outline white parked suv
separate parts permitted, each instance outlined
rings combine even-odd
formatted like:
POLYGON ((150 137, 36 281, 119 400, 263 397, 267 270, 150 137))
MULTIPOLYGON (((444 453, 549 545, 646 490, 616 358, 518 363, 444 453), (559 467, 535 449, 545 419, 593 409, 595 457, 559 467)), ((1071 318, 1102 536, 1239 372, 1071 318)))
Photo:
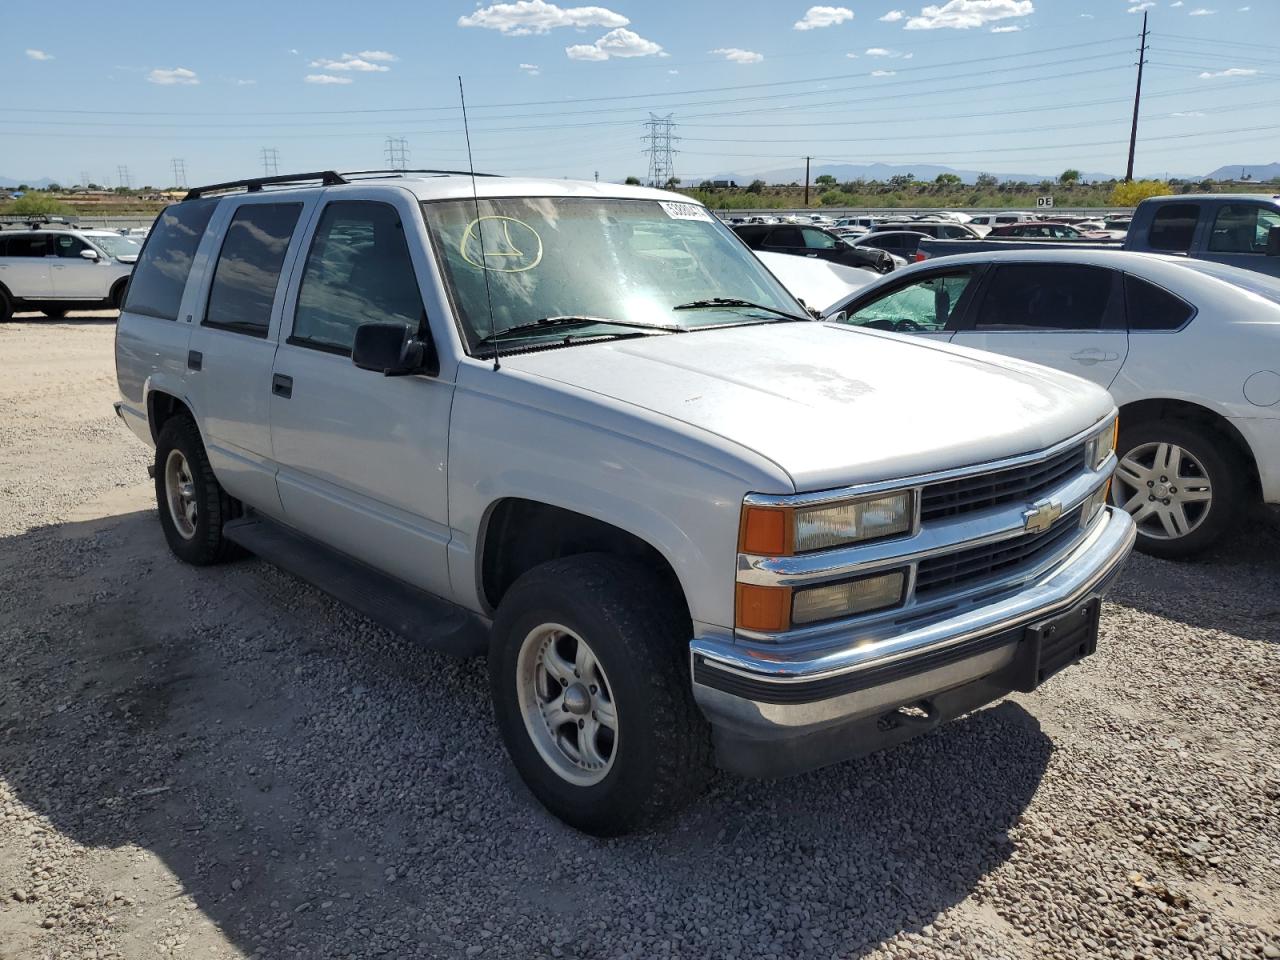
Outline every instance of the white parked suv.
POLYGON ((42 229, 0 230, 0 322, 8 320, 19 310, 41 311, 51 318, 61 317, 70 309, 118 308, 122 304, 125 287, 141 248, 137 241, 110 230, 42 229))
POLYGON ((1203 551, 1232 529, 1252 503, 1280 504, 1280 280, 1258 272, 1203 260, 1122 251, 1058 249, 988 252, 931 259, 861 288, 827 311, 855 325, 918 334, 931 339, 1007 355, 1074 373, 1109 389, 1120 407, 1119 463, 1111 499, 1135 516, 1139 548, 1163 557, 1187 557, 1203 551))
POLYGON ((482 178, 425 172, 360 178, 330 173, 197 189, 159 218, 132 279, 116 340, 120 416, 154 451, 159 518, 172 552, 189 563, 212 564, 244 548, 320 586, 388 627, 454 654, 487 654, 498 727, 518 771, 549 810, 587 832, 620 833, 676 809, 699 791, 713 761, 744 776, 789 774, 898 743, 1014 690, 1029 690, 1095 649, 1101 595, 1132 547, 1133 521, 1104 502, 1114 465, 1115 405, 1100 386, 1029 363, 811 320, 771 273, 701 205, 659 190, 557 180, 482 178))

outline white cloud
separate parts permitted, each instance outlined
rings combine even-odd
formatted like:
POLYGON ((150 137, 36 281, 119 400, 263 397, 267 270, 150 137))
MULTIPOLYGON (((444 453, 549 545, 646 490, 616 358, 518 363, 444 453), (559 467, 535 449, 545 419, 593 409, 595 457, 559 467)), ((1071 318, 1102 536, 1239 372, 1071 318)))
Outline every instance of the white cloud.
POLYGON ((741 64, 749 64, 761 62, 764 58, 763 55, 757 52, 736 48, 718 48, 708 52, 718 55, 722 55, 729 61, 741 64))
POLYGON ((195 72, 185 68, 179 67, 171 69, 156 68, 150 71, 147 77, 149 82, 161 85, 197 85, 199 80, 195 72))
POLYGON ((1200 111, 1181 111, 1169 114, 1171 117, 1180 118, 1200 118, 1206 116, 1206 114, 1200 111))
POLYGON ((999 26, 991 28, 990 32, 998 34, 1005 33, 1020 32, 1023 28, 1019 25, 1007 25, 1005 26, 999 26))
POLYGON ((896 71, 890 70, 878 69, 871 72, 869 76, 876 77, 887 77, 896 75, 896 71))
POLYGON ((1249 12, 1251 9, 1251 7, 1246 5, 1247 6, 1242 6, 1237 8, 1237 12, 1249 12))
POLYGON ((518 0, 512 3, 498 3, 477 10, 473 13, 459 18, 458 26, 494 29, 507 36, 523 36, 531 34, 545 34, 554 29, 565 27, 582 28, 592 26, 616 28, 630 24, 628 18, 606 8, 593 6, 562 8, 542 0, 518 0))
POLYGON ((390 67, 369 61, 359 56, 345 53, 337 60, 322 58, 310 61, 310 66, 332 71, 355 72, 388 72, 390 67))
POLYGON ((851 59, 856 59, 860 56, 858 54, 851 52, 846 54, 846 58, 851 59))
MULTIPOLYGON (((666 56, 661 45, 641 37, 632 31, 621 27, 608 32, 592 44, 582 44, 566 47, 566 54, 570 59, 594 61, 607 60, 611 58, 628 58, 648 56, 666 56)), ((598 8, 580 8, 584 9, 600 9, 598 8)))
POLYGON ((28 48, 24 51, 28 58, 38 61, 49 61, 55 59, 53 55, 41 50, 28 48))
POLYGON ((1203 79, 1244 76, 1252 76, 1259 73, 1258 69, 1250 68, 1236 68, 1234 67, 1214 72, 1203 72, 1199 74, 1199 78, 1203 79))
POLYGON ((296 48, 291 48, 288 52, 292 55, 298 55, 299 53, 298 49, 296 48))
POLYGON ((866 56, 879 57, 890 57, 895 58, 901 56, 900 52, 884 48, 876 47, 865 49, 866 56))
POLYGON ((1204 8, 1198 8, 1189 12, 1188 16, 1203 16, 1214 15, 1218 11, 1204 8))
POLYGON ((677 75, 679 74, 679 70, 677 69, 670 69, 666 72, 670 75, 677 75))
POLYGON ((368 50, 364 51, 360 51, 356 56, 367 61, 388 62, 393 62, 398 61, 399 57, 387 51, 375 50, 368 50))
POLYGON ((1094 15, 1089 13, 1081 13, 1080 16, 1081 18, 1090 19, 1095 19, 1094 15))
POLYGON ((897 22, 901 20, 906 16, 905 11, 899 10, 891 10, 879 18, 879 21, 884 22, 897 22))
POLYGON ((540 75, 540 68, 537 64, 521 63, 519 65, 519 69, 530 76, 536 76, 540 75))
POLYGON ((1155 7, 1156 3, 1151 0, 1146 0, 1145 2, 1138 3, 1128 7, 1127 13, 1135 14, 1155 7))
POLYGON ((249 86, 256 85, 257 81, 254 79, 234 79, 233 82, 236 86, 249 86))
POLYGON ((834 26, 853 19, 854 13, 849 9, 844 7, 822 6, 812 6, 807 10, 802 19, 796 22, 793 27, 796 30, 804 31, 834 26))
POLYGON ((304 80, 306 83, 322 85, 344 85, 353 83, 352 78, 325 74, 310 74, 305 76, 304 80))
POLYGON ((1178 8, 1184 6, 1184 0, 1177 0, 1169 5, 1173 8, 1178 8))
POLYGON ((923 30, 943 28, 966 29, 984 26, 988 23, 1013 17, 1027 16, 1034 12, 1033 0, 949 0, 945 4, 925 6, 919 15, 909 18, 904 29, 913 30, 923 30))

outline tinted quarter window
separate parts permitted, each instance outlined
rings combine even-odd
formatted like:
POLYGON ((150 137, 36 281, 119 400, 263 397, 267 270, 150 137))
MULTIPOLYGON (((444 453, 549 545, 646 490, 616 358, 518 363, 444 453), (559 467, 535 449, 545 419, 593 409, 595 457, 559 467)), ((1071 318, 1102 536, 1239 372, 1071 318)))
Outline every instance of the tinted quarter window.
POLYGON ((772 231, 764 244, 771 247, 800 247, 804 245, 800 229, 796 227, 781 227, 772 231))
POLYGON ((390 206, 375 202, 347 201, 331 203, 325 208, 307 257, 290 342, 298 342, 350 353, 357 325, 366 322, 397 322, 417 331, 425 310, 398 213, 390 206))
POLYGON ((1148 242, 1151 249, 1165 251, 1187 253, 1190 248, 1199 214, 1199 206, 1195 204, 1168 204, 1156 209, 1149 232, 1148 242))
POLYGON ((1101 330, 1108 313, 1114 274, 1105 268, 1081 265, 1026 263, 998 265, 988 286, 977 316, 976 330, 1101 330))
POLYGON ((1132 276, 1125 275, 1125 295, 1129 330, 1176 330, 1189 320, 1194 312, 1194 307, 1161 287, 1132 276))
POLYGON ((173 320, 177 318, 184 289, 198 245, 219 200, 211 199, 187 201, 169 206, 162 212, 148 238, 142 253, 129 281, 127 298, 124 309, 129 312, 173 320))
POLYGON ((243 204, 236 210, 228 227, 215 269, 204 321, 206 325, 262 336, 266 336, 275 294, 286 252, 302 206, 296 203, 243 204))
POLYGON ((8 237, 4 250, 4 255, 11 257, 43 257, 52 253, 49 234, 27 234, 8 237))
POLYGON ((1220 209, 1215 219, 1209 242, 1209 250, 1215 252, 1265 254, 1269 230, 1273 227, 1280 226, 1280 212, 1252 204, 1227 204, 1220 209))

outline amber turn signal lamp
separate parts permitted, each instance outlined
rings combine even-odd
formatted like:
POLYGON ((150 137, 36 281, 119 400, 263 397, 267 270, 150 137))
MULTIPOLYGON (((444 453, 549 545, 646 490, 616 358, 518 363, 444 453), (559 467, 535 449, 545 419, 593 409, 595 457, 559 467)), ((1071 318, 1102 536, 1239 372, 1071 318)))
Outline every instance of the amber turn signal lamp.
POLYGON ((788 555, 791 551, 792 527, 790 511, 785 509, 746 506, 743 510, 740 531, 740 552, 755 555, 770 556, 788 555))
POLYGON ((770 587, 738 583, 736 587, 736 624, 738 628, 762 632, 775 632, 787 630, 790 624, 791 589, 787 587, 770 587))

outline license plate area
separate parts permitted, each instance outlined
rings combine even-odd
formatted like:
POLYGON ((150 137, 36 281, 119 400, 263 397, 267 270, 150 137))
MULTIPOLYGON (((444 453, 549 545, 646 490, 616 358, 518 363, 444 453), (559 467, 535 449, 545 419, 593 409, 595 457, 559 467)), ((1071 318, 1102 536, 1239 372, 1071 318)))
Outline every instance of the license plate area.
POLYGON ((1094 653, 1097 647, 1101 599, 1094 597, 1067 611, 1047 620, 1028 626, 1025 630, 1020 647, 1017 689, 1028 692, 1035 689, 1059 671, 1094 653))

